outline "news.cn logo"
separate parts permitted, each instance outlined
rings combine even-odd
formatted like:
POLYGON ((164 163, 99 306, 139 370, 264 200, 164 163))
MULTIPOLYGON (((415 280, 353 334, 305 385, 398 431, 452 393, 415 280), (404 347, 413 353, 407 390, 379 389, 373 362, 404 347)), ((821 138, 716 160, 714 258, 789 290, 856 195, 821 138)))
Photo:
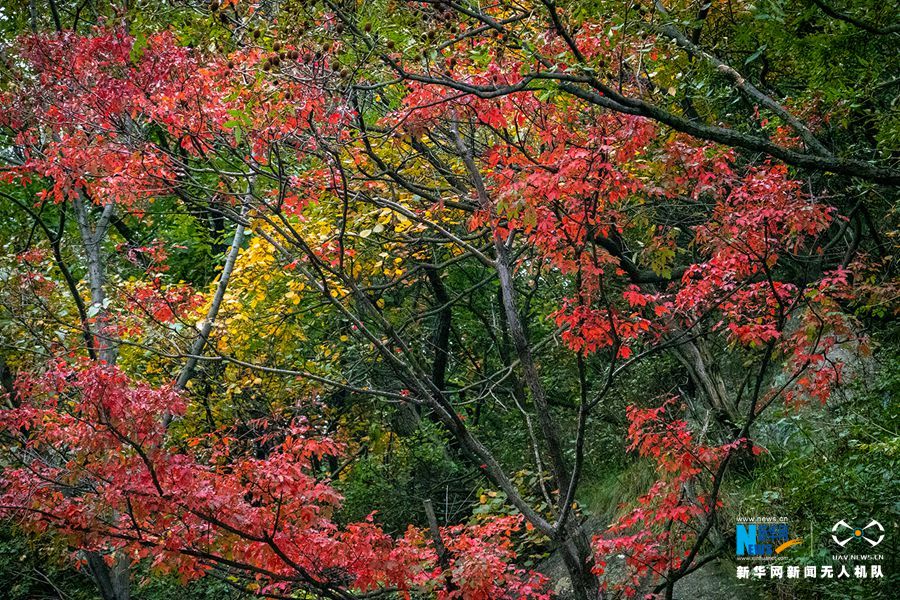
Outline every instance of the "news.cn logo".
POLYGON ((790 539, 788 523, 736 523, 736 553, 738 557, 773 557, 792 546, 802 543, 800 538, 790 539))
POLYGON ((878 521, 873 520, 864 527, 860 528, 853 527, 843 520, 839 520, 832 528, 832 538, 839 546, 844 547, 850 542, 855 539, 863 539, 873 547, 877 546, 884 538, 884 528, 878 521), (843 536, 849 536, 844 538, 843 536))

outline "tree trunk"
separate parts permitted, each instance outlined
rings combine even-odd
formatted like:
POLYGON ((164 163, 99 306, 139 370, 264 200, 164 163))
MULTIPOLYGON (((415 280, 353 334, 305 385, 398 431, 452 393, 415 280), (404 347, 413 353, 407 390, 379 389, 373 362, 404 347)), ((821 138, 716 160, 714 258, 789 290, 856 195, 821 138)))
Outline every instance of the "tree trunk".
MULTIPOLYGON (((77 222, 83 243, 88 269, 87 273, 92 307, 97 319, 95 334, 97 357, 111 366, 115 365, 118 357, 118 342, 108 329, 109 316, 106 304, 105 283, 106 279, 104 258, 102 246, 115 211, 115 204, 111 202, 105 206, 95 223, 91 223, 90 208, 90 199, 80 190, 73 203, 77 222)), ((113 552, 113 566, 108 565, 101 554, 94 552, 87 552, 87 570, 96 583, 104 600, 130 600, 130 579, 128 558, 120 552, 113 552)))
POLYGON ((716 366, 716 362, 713 358, 704 340, 696 339, 675 346, 675 356, 688 371, 689 376, 706 400, 720 422, 733 426, 741 421, 741 417, 728 393, 724 379, 716 366))
POLYGON ((100 553, 91 551, 87 553, 87 570, 98 586, 102 600, 130 600, 130 589, 129 562, 125 556, 120 553, 116 553, 113 565, 109 565, 100 553))
POLYGON ((568 537, 560 549, 563 559, 571 581, 574 600, 595 600, 599 598, 600 590, 599 580, 592 571, 593 567, 592 553, 587 535, 583 528, 573 521, 567 529, 568 537))
POLYGON ((111 365, 116 363, 118 352, 117 343, 108 330, 108 311, 106 307, 105 280, 105 264, 102 247, 111 219, 114 215, 115 207, 114 203, 107 204, 94 225, 90 221, 89 200, 80 192, 73 202, 76 218, 83 243, 88 270, 88 279, 92 308, 98 324, 96 329, 98 357, 111 365))

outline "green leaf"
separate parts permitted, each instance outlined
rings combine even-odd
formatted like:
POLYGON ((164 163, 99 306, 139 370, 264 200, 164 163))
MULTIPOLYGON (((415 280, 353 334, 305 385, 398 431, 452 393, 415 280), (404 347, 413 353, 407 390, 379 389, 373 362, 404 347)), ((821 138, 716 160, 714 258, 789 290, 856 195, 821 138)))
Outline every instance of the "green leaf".
POLYGON ((768 46, 764 44, 755 51, 755 52, 745 59, 744 64, 746 65, 751 63, 760 57, 767 47, 768 46))
POLYGON ((132 63, 137 63, 142 57, 145 49, 148 45, 146 35, 140 33, 135 37, 130 54, 130 59, 132 63))

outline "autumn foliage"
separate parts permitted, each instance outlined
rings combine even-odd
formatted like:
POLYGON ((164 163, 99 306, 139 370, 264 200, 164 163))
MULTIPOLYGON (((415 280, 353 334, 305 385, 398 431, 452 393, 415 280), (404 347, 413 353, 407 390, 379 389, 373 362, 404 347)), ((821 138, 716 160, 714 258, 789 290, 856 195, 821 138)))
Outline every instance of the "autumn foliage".
POLYGON ((186 404, 171 387, 155 389, 133 383, 118 369, 89 365, 69 366, 61 362, 37 378, 20 379, 16 387, 23 406, 3 412, 3 430, 21 440, 21 467, 4 471, 3 512, 23 517, 41 532, 49 528, 78 548, 108 552, 114 549, 187 579, 201 577, 211 570, 246 572, 256 580, 259 592, 287 594, 300 582, 315 589, 354 589, 362 592, 387 587, 405 591, 437 589, 443 598, 545 598, 541 577, 511 567, 510 534, 520 527, 519 519, 506 517, 472 527, 455 526, 444 530, 452 559, 446 579, 426 535, 412 528, 399 540, 388 536, 370 520, 341 527, 333 520, 342 498, 329 484, 315 476, 313 461, 325 455, 340 455, 341 446, 296 421, 252 441, 271 443, 271 451, 262 459, 246 442, 222 432, 202 439, 191 438, 174 445, 167 437, 162 414, 182 415, 186 404))
POLYGON ((861 201, 849 210, 813 172, 862 177, 874 186, 893 182, 891 168, 833 155, 819 142, 827 122, 805 121, 695 44, 639 9, 640 32, 547 3, 469 9, 452 2, 403 3, 393 25, 382 30, 329 1, 272 16, 255 4, 213 2, 201 33, 107 21, 95 26, 19 35, 11 49, 0 118, 9 159, 0 173, 3 199, 33 221, 41 247, 21 250, 0 292, 26 323, 10 330, 40 337, 35 356, 14 358, 15 381, 5 387, 0 515, 66 546, 77 566, 99 555, 111 569, 138 564, 191 581, 212 576, 263 596, 348 598, 380 593, 452 599, 550 598, 549 581, 535 569, 533 546, 561 554, 577 598, 595 597, 602 591, 671 594, 675 582, 717 557, 723 484, 737 463, 749 471, 761 452, 753 428, 771 406, 822 407, 845 379, 844 356, 870 352, 859 315, 890 304, 897 287, 884 275, 891 257, 863 250, 861 201), (350 521, 344 517, 347 465, 400 444, 435 444, 469 471, 458 480, 503 492, 504 513, 428 518, 401 530, 386 530, 377 511, 350 521), (579 495, 592 433, 599 422, 614 423, 630 457, 653 472, 655 482, 636 498, 624 498, 616 517, 603 531, 587 533, 579 495), (621 374, 667 355, 689 382, 615 408, 621 374), (715 83, 750 103, 745 124, 711 98, 693 101, 674 74, 677 51, 686 51, 685 72, 709 62, 715 83), (513 453, 490 435, 493 403, 498 431, 524 430, 513 453), (421 51, 411 23, 429 23, 421 51), (29 305, 56 316, 32 324, 29 305), (625 555, 623 573, 606 568, 616 555, 625 555), (509 457, 525 455, 528 468, 512 468, 509 457), (402 442, 409 429, 424 431, 418 442, 402 442))

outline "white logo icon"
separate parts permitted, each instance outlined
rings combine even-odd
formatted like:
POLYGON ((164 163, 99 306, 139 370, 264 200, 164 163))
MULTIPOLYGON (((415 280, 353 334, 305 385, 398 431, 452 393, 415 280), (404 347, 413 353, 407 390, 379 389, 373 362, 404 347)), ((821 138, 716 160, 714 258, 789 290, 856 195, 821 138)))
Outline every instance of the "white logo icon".
POLYGON ((832 537, 835 542, 842 547, 846 546, 851 540, 860 538, 868 542, 873 547, 877 546, 884 538, 884 528, 878 521, 873 520, 863 528, 856 528, 850 525, 846 521, 842 520, 834 525, 832 529, 832 537), (852 531, 846 539, 839 539, 838 535, 847 535, 844 529, 852 531), (874 528, 875 531, 867 533, 867 531, 874 528), (877 540, 870 536, 878 535, 877 540))

